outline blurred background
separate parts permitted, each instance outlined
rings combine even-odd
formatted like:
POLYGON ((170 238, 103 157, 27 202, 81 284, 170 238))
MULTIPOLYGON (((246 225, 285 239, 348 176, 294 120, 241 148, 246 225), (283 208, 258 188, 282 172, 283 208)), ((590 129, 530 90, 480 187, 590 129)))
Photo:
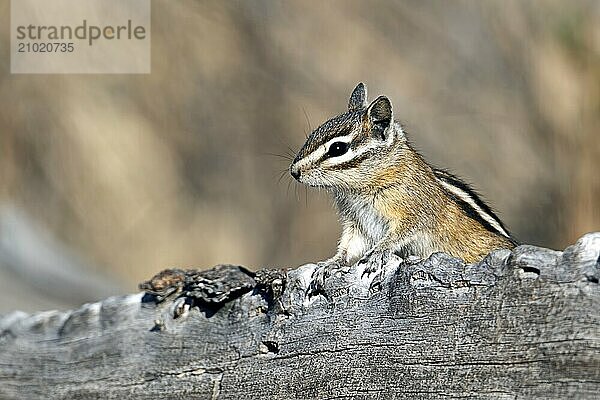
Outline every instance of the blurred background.
POLYGON ((301 146, 307 134, 326 119, 345 110, 349 94, 358 81, 367 83, 370 99, 385 93, 393 101, 396 118, 403 122, 415 146, 431 163, 448 168, 476 186, 520 241, 562 250, 586 232, 600 229, 600 2, 596 1, 361 1, 152 1, 152 73, 148 75, 10 75, 9 0, 0 0, 0 200, 0 312, 16 309, 28 311, 71 307, 112 294, 137 292, 137 283, 168 267, 209 267, 218 263, 239 263, 251 268, 298 265, 333 255, 340 230, 328 195, 297 186, 286 173, 289 155, 301 146))

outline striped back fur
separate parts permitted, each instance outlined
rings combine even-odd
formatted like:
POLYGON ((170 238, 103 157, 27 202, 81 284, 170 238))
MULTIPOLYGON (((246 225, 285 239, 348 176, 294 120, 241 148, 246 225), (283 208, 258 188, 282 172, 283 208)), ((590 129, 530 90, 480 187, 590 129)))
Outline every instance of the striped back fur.
POLYGON ((458 204, 464 213, 469 217, 478 222, 489 231, 504 237, 513 244, 518 244, 512 237, 501 221, 486 203, 483 202, 477 192, 467 184, 454 175, 443 169, 433 169, 434 176, 445 192, 454 202, 458 204))
POLYGON ((401 254, 412 254, 424 257, 436 251, 443 251, 471 262, 497 248, 512 248, 517 244, 500 220, 471 187, 455 176, 444 170, 432 168, 411 146, 400 124, 393 120, 391 101, 382 95, 368 105, 365 86, 359 83, 351 95, 347 112, 328 120, 311 133, 289 168, 294 179, 310 186, 324 187, 333 192, 343 229, 337 257, 344 257, 349 261, 375 246, 386 246, 401 254))

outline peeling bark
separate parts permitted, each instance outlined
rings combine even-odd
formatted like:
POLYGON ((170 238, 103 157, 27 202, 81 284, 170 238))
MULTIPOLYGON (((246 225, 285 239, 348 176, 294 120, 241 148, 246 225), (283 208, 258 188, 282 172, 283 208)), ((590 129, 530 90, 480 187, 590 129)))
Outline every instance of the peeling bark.
POLYGON ((31 315, 17 312, 0 317, 0 397, 8 399, 65 398, 75 399, 160 398, 214 399, 345 398, 411 399, 459 398, 488 399, 541 398, 597 398, 600 391, 600 233, 588 234, 563 252, 523 245, 511 252, 503 249, 492 253, 479 264, 468 265, 440 252, 423 261, 391 259, 375 285, 356 268, 326 279, 325 296, 305 297, 308 281, 315 266, 311 264, 294 269, 251 272, 240 267, 224 266, 205 272, 170 270, 143 284, 147 293, 112 298, 68 312, 48 312, 31 315))

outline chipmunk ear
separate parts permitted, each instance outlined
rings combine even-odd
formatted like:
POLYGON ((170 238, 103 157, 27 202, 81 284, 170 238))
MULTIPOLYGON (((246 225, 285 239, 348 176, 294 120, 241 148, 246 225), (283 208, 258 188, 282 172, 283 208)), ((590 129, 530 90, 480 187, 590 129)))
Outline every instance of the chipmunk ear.
POLYGON ((393 118, 392 106, 390 100, 384 96, 378 96, 369 106, 367 110, 367 115, 372 125, 373 133, 385 140, 385 132, 392 122, 393 118))
POLYGON ((361 81, 354 89, 350 97, 348 105, 348 111, 357 111, 366 107, 367 105, 367 90, 365 85, 361 81))

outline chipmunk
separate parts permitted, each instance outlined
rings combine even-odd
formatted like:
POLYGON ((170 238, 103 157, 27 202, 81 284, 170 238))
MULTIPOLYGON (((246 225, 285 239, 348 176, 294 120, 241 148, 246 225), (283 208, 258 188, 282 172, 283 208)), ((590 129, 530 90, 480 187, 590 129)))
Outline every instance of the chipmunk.
POLYGON ((327 121, 311 133, 290 166, 290 173, 298 181, 309 186, 325 188, 333 193, 342 227, 337 252, 333 257, 319 263, 312 280, 323 280, 333 270, 359 262, 369 264, 366 271, 373 272, 382 267, 393 252, 403 258, 411 255, 425 258, 435 252, 444 252, 470 263, 478 261, 491 251, 500 248, 512 248, 517 244, 500 220, 469 186, 447 171, 433 168, 411 146, 401 125, 393 119, 392 104, 386 96, 379 96, 368 105, 365 84, 359 83, 350 95, 348 111, 327 121))

